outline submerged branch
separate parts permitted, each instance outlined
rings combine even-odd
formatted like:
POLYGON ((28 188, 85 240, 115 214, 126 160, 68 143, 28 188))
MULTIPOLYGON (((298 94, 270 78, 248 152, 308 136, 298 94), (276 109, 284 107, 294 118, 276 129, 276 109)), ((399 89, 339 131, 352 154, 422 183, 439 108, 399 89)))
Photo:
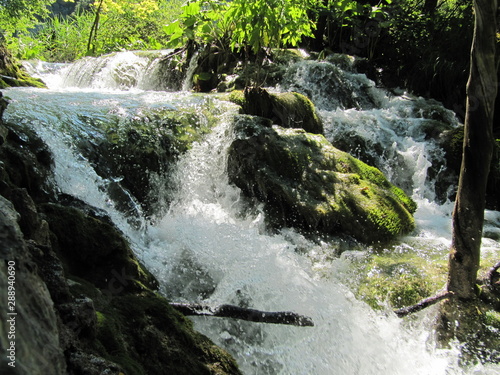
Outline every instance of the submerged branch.
POLYGON ((213 308, 206 305, 197 304, 171 303, 170 305, 185 315, 222 317, 231 318, 264 323, 285 324, 299 326, 314 326, 313 320, 309 317, 286 311, 282 312, 268 312, 231 305, 226 304, 213 308))
POLYGON ((442 300, 451 297, 453 294, 453 292, 446 291, 431 297, 422 300, 416 304, 411 306, 404 307, 394 311, 395 314, 399 317, 403 317, 415 312, 417 312, 442 300))

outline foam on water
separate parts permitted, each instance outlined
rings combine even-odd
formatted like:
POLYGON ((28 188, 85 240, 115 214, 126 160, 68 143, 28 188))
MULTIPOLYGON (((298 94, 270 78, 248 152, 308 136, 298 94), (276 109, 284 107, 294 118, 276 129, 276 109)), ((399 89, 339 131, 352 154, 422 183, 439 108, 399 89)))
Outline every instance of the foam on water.
MULTIPOLYGON (((195 327, 233 354, 245 374, 363 374, 496 374, 499 366, 481 366, 465 369, 458 367, 458 352, 454 349, 435 349, 432 330, 432 309, 407 320, 398 319, 389 311, 376 312, 355 297, 343 281, 347 277, 355 277, 350 259, 367 256, 366 249, 347 249, 342 257, 335 257, 338 244, 333 241, 310 241, 292 229, 285 229, 278 233, 267 233, 261 207, 244 198, 238 188, 229 184, 226 171, 227 149, 233 137, 231 116, 238 109, 226 103, 215 129, 204 141, 197 144, 179 161, 173 179, 176 187, 172 203, 166 215, 155 225, 143 223, 144 230, 138 232, 116 211, 103 186, 107 183, 96 175, 91 164, 78 153, 74 140, 84 135, 99 138, 99 132, 89 131, 89 124, 78 120, 85 117, 104 121, 111 115, 116 117, 141 116, 144 108, 168 106, 200 105, 191 95, 144 92, 116 92, 107 90, 59 90, 14 90, 7 92, 16 100, 6 111, 7 120, 26 123, 38 132, 49 145, 56 157, 56 179, 60 189, 108 211, 116 223, 132 240, 136 253, 161 282, 161 291, 173 301, 202 302, 213 306, 229 303, 267 311, 292 311, 312 317, 315 327, 300 327, 259 324, 219 318, 194 318, 195 327)), ((363 140, 359 154, 374 161, 393 181, 402 185, 418 202, 419 208, 415 215, 418 230, 401 245, 444 252, 449 245, 451 202, 436 203, 432 187, 442 171, 438 169, 429 177, 429 171, 441 161, 442 153, 437 143, 425 136, 427 113, 438 112, 445 116, 449 114, 434 103, 406 96, 392 97, 380 91, 363 75, 335 68, 354 90, 346 99, 338 99, 342 106, 330 104, 327 86, 315 86, 313 72, 328 72, 332 82, 339 79, 331 76, 330 67, 322 63, 313 66, 312 72, 307 66, 299 66, 293 74, 295 88, 307 87, 316 103, 325 122, 326 135, 332 141, 356 136, 363 140)), ((498 229, 500 218, 497 212, 487 212, 487 228, 493 232, 498 229)), ((484 245, 492 252, 500 252, 500 244, 491 238, 484 245)))

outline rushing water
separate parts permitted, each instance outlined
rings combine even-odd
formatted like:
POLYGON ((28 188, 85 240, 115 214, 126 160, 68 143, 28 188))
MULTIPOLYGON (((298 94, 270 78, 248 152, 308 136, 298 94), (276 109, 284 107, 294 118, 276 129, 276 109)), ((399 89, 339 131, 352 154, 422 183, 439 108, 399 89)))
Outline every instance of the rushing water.
MULTIPOLYGON (((68 66, 40 67, 51 89, 11 89, 5 94, 13 100, 5 114, 6 120, 25 124, 36 130, 48 144, 55 156, 55 181, 61 191, 73 195, 107 211, 120 228, 129 236, 138 256, 161 281, 163 293, 172 300, 204 303, 215 306, 226 302, 269 311, 289 310, 312 317, 315 327, 298 327, 251 323, 219 318, 193 318, 196 328, 230 351, 236 358, 244 374, 463 374, 496 374, 499 366, 479 366, 463 370, 457 364, 457 349, 436 349, 432 332, 432 311, 419 314, 411 320, 400 320, 388 311, 376 312, 356 298, 344 282, 347 274, 352 278, 351 258, 366 254, 360 247, 347 248, 342 257, 332 257, 340 245, 338 241, 310 241, 290 228, 272 235, 266 231, 262 209, 244 198, 236 187, 229 184, 225 168, 228 147, 232 138, 231 121, 238 108, 225 102, 218 102, 217 125, 204 141, 196 144, 177 164, 175 172, 169 176, 175 187, 167 214, 153 224, 141 219, 140 206, 130 199, 137 208, 132 215, 141 225, 133 224, 118 208, 106 192, 114 177, 100 178, 89 161, 79 152, 77 145, 81 139, 96 141, 104 135, 91 122, 119 121, 124 118, 143 116, 145 110, 176 109, 209 105, 200 96, 182 92, 150 91, 143 71, 154 72, 157 59, 129 53, 96 60, 87 59, 68 66), (109 76, 123 79, 109 81, 109 76)), ((313 98, 325 122, 326 135, 333 143, 345 138, 362 140, 351 151, 382 169, 391 180, 405 189, 419 204, 416 233, 400 242, 416 251, 435 250, 445 256, 449 245, 451 204, 446 198, 448 190, 437 195, 433 187, 439 182, 454 180, 442 166, 442 152, 437 142, 424 136, 430 120, 437 116, 451 127, 456 125, 453 115, 433 102, 405 95, 390 96, 378 89, 364 76, 346 68, 342 66, 314 62, 300 63, 291 68, 281 88, 301 91, 313 98)), ((500 214, 487 211, 488 225, 486 232, 498 233, 500 214)), ((482 251, 499 254, 500 243, 485 237, 482 251)))

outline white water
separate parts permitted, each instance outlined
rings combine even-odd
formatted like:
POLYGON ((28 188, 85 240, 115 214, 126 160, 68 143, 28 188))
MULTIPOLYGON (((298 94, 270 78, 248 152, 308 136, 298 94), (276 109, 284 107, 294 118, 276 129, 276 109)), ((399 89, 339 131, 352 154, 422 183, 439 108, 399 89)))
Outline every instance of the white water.
MULTIPOLYGON (((205 141, 195 145, 178 164, 175 176, 177 189, 168 214, 155 226, 143 223, 140 231, 132 228, 106 195, 106 180, 96 175, 91 165, 78 152, 72 138, 81 131, 87 137, 100 137, 99 131, 83 130, 89 124, 81 121, 74 115, 101 121, 130 116, 140 116, 145 108, 199 105, 199 99, 186 93, 95 90, 57 88, 47 91, 32 89, 10 90, 5 94, 15 99, 6 112, 7 119, 25 122, 40 134, 54 151, 56 159, 56 181, 61 189, 109 212, 113 219, 131 237, 138 255, 162 282, 162 291, 173 300, 213 304, 232 303, 269 311, 290 310, 312 317, 316 326, 309 328, 250 323, 218 318, 195 318, 195 327, 235 355, 244 374, 361 374, 492 374, 498 372, 498 366, 480 366, 463 370, 457 364, 457 350, 436 350, 432 334, 432 310, 407 321, 398 319, 391 312, 376 312, 355 298, 342 281, 352 271, 350 257, 363 254, 358 247, 348 256, 337 258, 331 256, 339 245, 335 242, 312 243, 290 228, 274 235, 267 234, 260 208, 249 205, 238 189, 228 184, 225 169, 226 150, 232 137, 231 116, 237 109, 226 104, 218 125, 205 141)), ((451 203, 440 205, 434 202, 433 181, 428 180, 426 171, 440 156, 435 144, 424 139, 418 129, 421 119, 415 98, 386 96, 360 74, 352 84, 368 89, 377 106, 360 99, 358 109, 340 109, 320 101, 329 94, 317 91, 313 83, 300 82, 303 73, 292 79, 298 90, 301 83, 310 90, 326 122, 326 134, 331 141, 347 130, 360 133, 373 144, 379 143, 385 146, 381 153, 373 156, 392 181, 400 181, 418 202, 416 234, 404 240, 408 245, 442 251, 444 257, 449 244, 451 203)), ((489 212, 490 231, 496 231, 500 222, 499 213, 489 212)), ((499 243, 486 238, 483 251, 500 252, 499 243)))

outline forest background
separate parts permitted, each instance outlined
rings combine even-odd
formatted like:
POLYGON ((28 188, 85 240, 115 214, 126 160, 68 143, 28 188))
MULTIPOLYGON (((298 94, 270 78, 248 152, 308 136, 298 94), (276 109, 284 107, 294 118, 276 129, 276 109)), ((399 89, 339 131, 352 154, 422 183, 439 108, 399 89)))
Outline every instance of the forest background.
POLYGON ((465 114, 465 92, 473 31, 473 2, 465 0, 240 0, 227 1, 205 0, 190 1, 180 0, 1 0, 0 5, 0 28, 6 45, 16 58, 23 60, 36 59, 53 62, 69 62, 85 56, 97 56, 116 51, 145 49, 149 50, 182 47, 189 43, 201 46, 215 46, 221 51, 234 54, 243 59, 259 58, 259 53, 271 48, 300 47, 319 52, 340 52, 366 58, 369 63, 367 74, 379 84, 389 87, 403 87, 416 94, 434 98, 456 112, 462 119, 465 114))

